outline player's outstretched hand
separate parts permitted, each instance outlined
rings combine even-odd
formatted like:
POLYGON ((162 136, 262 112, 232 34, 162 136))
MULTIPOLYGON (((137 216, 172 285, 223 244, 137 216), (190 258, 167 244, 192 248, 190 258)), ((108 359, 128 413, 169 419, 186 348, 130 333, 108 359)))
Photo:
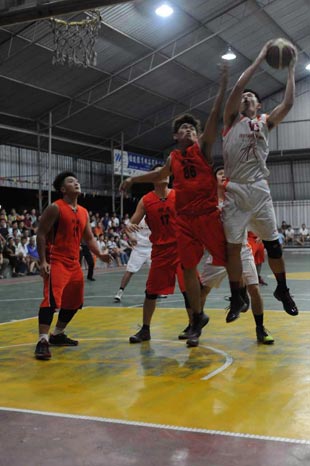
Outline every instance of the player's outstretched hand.
POLYGON ((129 177, 126 179, 120 184, 119 189, 120 192, 125 192, 129 190, 132 184, 132 179, 133 178, 129 177))
POLYGON ((44 278, 46 278, 50 273, 50 264, 49 264, 45 261, 40 263, 40 275, 44 278))
POLYGON ((109 264, 113 262, 113 258, 110 254, 102 253, 97 257, 101 260, 101 261, 109 264))
POLYGON ((128 233, 132 233, 140 231, 141 228, 136 224, 131 224, 131 223, 126 225, 126 230, 128 233))
POLYGON ((267 41, 262 48, 257 58, 261 63, 264 59, 265 60, 267 53, 272 44, 273 44, 274 40, 273 39, 268 41, 267 41))

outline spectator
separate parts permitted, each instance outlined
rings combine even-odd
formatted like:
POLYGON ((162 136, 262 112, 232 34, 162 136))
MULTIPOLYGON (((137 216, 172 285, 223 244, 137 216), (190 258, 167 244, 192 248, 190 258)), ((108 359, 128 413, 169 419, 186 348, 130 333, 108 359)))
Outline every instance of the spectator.
POLYGON ((12 269, 12 277, 17 277, 18 267, 18 263, 16 253, 16 249, 13 237, 9 237, 4 247, 3 254, 5 258, 7 258, 12 269))
POLYGON ((109 214, 107 211, 102 219, 102 223, 105 231, 107 231, 110 226, 111 228, 111 221, 109 215, 109 214))
POLYGON ((116 214, 116 212, 113 212, 113 214, 111 218, 111 227, 115 229, 116 231, 119 227, 120 223, 119 219, 116 214))
POLYGON ((109 239, 107 245, 109 252, 109 253, 113 258, 116 262, 118 267, 119 267, 123 264, 121 264, 120 255, 120 251, 115 241, 115 237, 117 240, 117 237, 111 236, 109 236, 109 239))
POLYGON ((0 236, 0 279, 2 279, 5 277, 4 273, 6 269, 9 264, 9 259, 8 259, 3 256, 3 252, 5 244, 4 240, 0 236))
POLYGON ((2 218, 0 220, 0 233, 3 238, 7 239, 8 235, 8 228, 7 223, 3 215, 2 218))
POLYGON ((309 235, 309 231, 306 226, 304 222, 299 230, 299 236, 296 242, 302 246, 304 246, 306 240, 309 239, 310 239, 309 235))
POLYGON ((123 224, 126 226, 130 221, 129 214, 125 214, 124 218, 123 219, 123 224))
POLYGON ((35 239, 34 237, 31 237, 27 246, 29 261, 29 272, 30 276, 35 274, 35 270, 39 272, 39 256, 36 244, 35 239))
POLYGON ((288 227, 288 226, 285 220, 283 220, 280 228, 284 236, 285 236, 286 231, 288 227))
POLYGON ((294 240, 294 234, 295 236, 294 229, 290 226, 292 225, 288 225, 288 227, 285 232, 285 243, 286 245, 290 243, 291 244, 293 244, 294 240))
POLYGON ((37 220, 36 209, 32 209, 30 212, 30 218, 32 226, 37 222, 37 220))
POLYGON ((125 242, 127 244, 124 246, 122 246, 120 238, 114 237, 114 240, 117 246, 119 253, 122 266, 123 265, 127 265, 128 260, 128 256, 125 251, 126 246, 127 248, 129 247, 128 243, 124 240, 122 240, 124 245, 125 242))

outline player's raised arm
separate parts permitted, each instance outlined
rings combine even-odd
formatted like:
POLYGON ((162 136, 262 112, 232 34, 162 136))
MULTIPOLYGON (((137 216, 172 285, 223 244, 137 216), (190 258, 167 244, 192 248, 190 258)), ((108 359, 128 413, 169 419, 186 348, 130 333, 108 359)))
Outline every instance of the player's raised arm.
POLYGON ((162 167, 156 170, 153 170, 145 174, 132 177, 129 177, 120 184, 119 190, 124 192, 129 190, 132 185, 136 183, 156 183, 167 177, 171 175, 170 162, 170 157, 168 157, 166 164, 162 167))
POLYGON ((272 41, 268 41, 263 47, 257 57, 254 61, 241 75, 237 81, 229 96, 225 105, 224 112, 224 128, 228 128, 231 126, 238 115, 242 97, 243 91, 249 81, 255 72, 266 57, 268 50, 272 43, 272 41))
POLYGON ((221 65, 221 76, 219 89, 212 108, 211 112, 205 125, 204 131, 199 138, 199 142, 201 150, 204 155, 207 159, 210 164, 211 160, 211 155, 212 147, 217 137, 218 125, 221 107, 223 101, 227 86, 228 78, 228 68, 226 64, 221 65))
POLYGON ((295 50, 295 56, 292 60, 288 68, 288 74, 286 88, 283 100, 270 114, 267 121, 268 126, 269 130, 270 130, 279 124, 285 117, 293 106, 295 95, 295 71, 296 59, 297 55, 295 50))

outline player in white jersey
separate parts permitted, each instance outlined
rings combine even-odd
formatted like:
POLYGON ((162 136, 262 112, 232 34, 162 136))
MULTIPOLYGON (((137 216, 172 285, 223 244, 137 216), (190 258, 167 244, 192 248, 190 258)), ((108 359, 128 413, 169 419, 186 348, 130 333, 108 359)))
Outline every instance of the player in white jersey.
MULTIPOLYGON (((298 309, 289 292, 286 282, 285 266, 279 241, 274 210, 267 179, 269 172, 266 166, 266 160, 269 152, 268 143, 269 131, 279 124, 287 114, 293 105, 295 90, 295 79, 294 75, 296 59, 296 53, 288 68, 287 82, 283 101, 271 111, 270 115, 259 115, 258 112, 261 107, 260 99, 254 91, 245 89, 248 82, 265 58, 272 41, 268 41, 264 46, 256 59, 244 72, 240 77, 231 92, 224 109, 223 153, 224 159, 225 173, 229 181, 226 188, 223 216, 224 227, 228 246, 228 262, 227 267, 230 277, 230 284, 236 295, 240 293, 239 284, 242 272, 240 253, 242 243, 248 223, 254 226, 255 231, 263 241, 268 254, 268 261, 277 281, 277 286, 274 295, 283 305, 285 311, 289 314, 294 316, 298 314, 298 309)), ((238 318, 238 311, 232 310, 238 318)))
MULTIPOLYGON (((259 287, 259 280, 252 251, 246 240, 244 239, 241 250, 242 275, 244 286, 242 289, 242 297, 249 306, 249 299, 247 293, 247 289, 250 295, 252 311, 256 326, 256 333, 258 342, 265 344, 273 344, 274 340, 268 331, 264 326, 264 317, 263 302, 259 287)), ((212 265, 212 256, 209 255, 205 261, 200 279, 203 286, 202 293, 203 305, 212 288, 219 288, 222 281, 227 275, 226 268, 212 265)), ((225 191, 226 178, 224 174, 224 168, 219 165, 214 170, 218 184, 218 191, 219 209, 223 206, 225 191)))
POLYGON ((134 274, 139 271, 144 264, 150 266, 151 262, 151 253, 152 245, 149 239, 151 233, 148 226, 145 221, 144 217, 139 224, 139 230, 134 232, 130 234, 130 241, 133 247, 129 260, 127 264, 126 271, 122 278, 120 287, 117 293, 114 298, 114 302, 120 302, 122 298, 124 291, 130 280, 133 275, 134 274))

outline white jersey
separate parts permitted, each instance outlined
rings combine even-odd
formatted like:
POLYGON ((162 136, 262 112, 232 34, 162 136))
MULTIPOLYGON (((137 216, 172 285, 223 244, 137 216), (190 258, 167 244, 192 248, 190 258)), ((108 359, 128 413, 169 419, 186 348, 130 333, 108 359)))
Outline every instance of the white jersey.
POLYGON ((269 171, 266 166, 266 161, 269 153, 268 138, 267 114, 262 114, 253 119, 240 115, 240 117, 223 135, 223 156, 224 160, 225 176, 230 180, 237 183, 252 183, 258 180, 267 178, 269 175, 269 171))
POLYGON ((131 233, 132 236, 134 236, 137 242, 136 248, 147 248, 151 249, 152 245, 149 239, 151 232, 146 222, 145 221, 145 217, 144 217, 139 224, 139 231, 135 232, 136 233, 131 233))

